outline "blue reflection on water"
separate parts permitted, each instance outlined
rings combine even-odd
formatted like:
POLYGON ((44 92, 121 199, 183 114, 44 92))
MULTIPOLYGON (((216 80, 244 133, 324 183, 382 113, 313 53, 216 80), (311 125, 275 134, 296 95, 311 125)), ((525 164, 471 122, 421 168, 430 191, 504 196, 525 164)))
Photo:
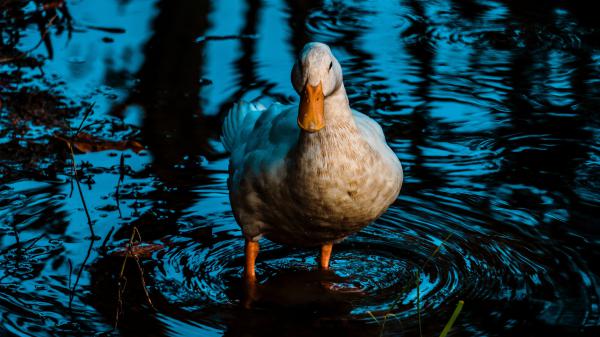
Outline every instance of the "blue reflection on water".
POLYGON ((115 335, 146 336, 213 335, 290 335, 339 334, 363 336, 378 335, 380 327, 370 318, 369 312, 381 319, 392 305, 397 319, 385 323, 389 335, 417 334, 417 301, 421 306, 424 334, 437 335, 460 299, 467 303, 455 329, 462 335, 523 335, 534 336, 591 334, 600 326, 599 292, 597 267, 600 145, 598 91, 600 63, 599 28, 593 11, 581 4, 532 4, 503 1, 227 1, 66 1, 73 25, 70 35, 63 11, 45 16, 52 48, 42 41, 34 2, 22 1, 21 13, 6 12, 1 15, 2 41, 0 73, 0 183, 0 335, 88 335, 112 330, 119 305, 116 289, 123 259, 120 253, 136 227, 145 243, 161 247, 141 258, 147 287, 156 311, 149 308, 134 262, 123 269, 128 281, 115 335), (227 158, 218 136, 221 119, 232 103, 240 99, 290 103, 298 100, 289 82, 291 65, 303 43, 314 40, 329 43, 341 62, 352 106, 378 120, 405 168, 405 186, 399 199, 379 221, 335 247, 332 265, 336 275, 323 275, 312 271, 317 253, 265 242, 257 266, 266 297, 255 311, 240 309, 243 240, 232 215, 227 192, 227 158), (91 240, 86 213, 73 180, 68 149, 59 138, 78 128, 90 103, 94 111, 85 121, 85 133, 114 145, 102 151, 75 154, 83 194, 98 240, 91 240), (324 292, 319 285, 325 280, 343 287, 362 290, 362 295, 324 292), (113 146, 122 140, 137 140, 147 147, 140 153, 113 146), (11 17, 21 17, 26 23, 20 26, 11 17))

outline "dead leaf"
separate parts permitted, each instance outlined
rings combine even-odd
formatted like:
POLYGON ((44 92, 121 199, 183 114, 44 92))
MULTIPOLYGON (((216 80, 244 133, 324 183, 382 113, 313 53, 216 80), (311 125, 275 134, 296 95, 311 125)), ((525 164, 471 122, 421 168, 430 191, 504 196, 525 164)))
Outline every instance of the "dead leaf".
POLYGON ((86 133, 80 132, 73 140, 69 140, 68 138, 60 136, 56 136, 57 138, 73 145, 73 147, 79 151, 84 153, 104 151, 109 150, 115 150, 122 151, 130 149, 136 153, 138 153, 144 150, 144 146, 136 141, 130 140, 116 141, 100 139, 86 133))
POLYGON ((119 256, 123 257, 127 255, 133 257, 143 258, 147 258, 151 256, 153 252, 160 250, 164 248, 164 246, 160 244, 139 243, 135 243, 130 247, 124 247, 115 249, 111 254, 113 256, 119 256))

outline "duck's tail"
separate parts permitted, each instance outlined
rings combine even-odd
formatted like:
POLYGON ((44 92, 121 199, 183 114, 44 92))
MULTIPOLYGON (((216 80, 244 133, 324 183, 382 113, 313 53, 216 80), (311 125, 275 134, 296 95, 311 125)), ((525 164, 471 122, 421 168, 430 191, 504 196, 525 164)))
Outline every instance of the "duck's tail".
POLYGON ((228 152, 232 152, 236 145, 244 135, 253 129, 257 119, 266 108, 261 104, 257 102, 254 103, 241 101, 239 103, 235 103, 228 113, 223 122, 221 140, 225 148, 228 152))

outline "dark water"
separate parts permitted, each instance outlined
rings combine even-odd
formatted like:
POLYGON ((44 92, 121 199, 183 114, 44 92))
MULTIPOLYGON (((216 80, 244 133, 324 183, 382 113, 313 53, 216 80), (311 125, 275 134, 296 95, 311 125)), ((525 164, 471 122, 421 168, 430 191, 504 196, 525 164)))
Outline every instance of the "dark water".
POLYGON ((234 1, 92 1, 40 2, 18 0, 1 2, 0 31, 0 336, 379 336, 381 328, 368 313, 380 320, 391 310, 383 334, 398 336, 419 336, 419 313, 424 336, 438 336, 460 299, 466 302, 451 336, 594 336, 600 328, 600 211, 600 20, 587 2, 535 1, 234 1), (265 294, 252 310, 240 309, 243 242, 229 205, 226 185, 227 157, 219 140, 220 124, 228 108, 238 99, 289 102, 297 101, 288 77, 296 53, 308 40, 328 43, 341 61, 352 106, 378 120, 406 170, 402 195, 379 221, 334 248, 331 275, 314 272, 317 251, 295 250, 264 241, 257 268, 265 294), (122 257, 135 227, 149 253, 138 257, 152 307, 148 303, 136 261, 122 257), (96 140, 94 152, 75 148, 76 181, 66 140, 73 136, 84 120, 81 132, 96 140), (363 289, 363 294, 325 291, 322 282, 363 289), (147 148, 136 153, 135 140, 147 148), (92 236, 80 191, 94 232, 92 236))

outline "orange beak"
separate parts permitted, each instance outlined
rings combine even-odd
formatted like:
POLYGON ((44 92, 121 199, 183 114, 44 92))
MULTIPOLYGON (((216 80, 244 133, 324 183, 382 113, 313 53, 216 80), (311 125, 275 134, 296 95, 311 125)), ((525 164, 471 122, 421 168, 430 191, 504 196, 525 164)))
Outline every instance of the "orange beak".
POLYGON ((297 122, 300 128, 311 133, 316 132, 325 127, 324 114, 324 96, 322 88, 322 81, 316 86, 312 86, 307 83, 301 95, 301 98, 297 122))

